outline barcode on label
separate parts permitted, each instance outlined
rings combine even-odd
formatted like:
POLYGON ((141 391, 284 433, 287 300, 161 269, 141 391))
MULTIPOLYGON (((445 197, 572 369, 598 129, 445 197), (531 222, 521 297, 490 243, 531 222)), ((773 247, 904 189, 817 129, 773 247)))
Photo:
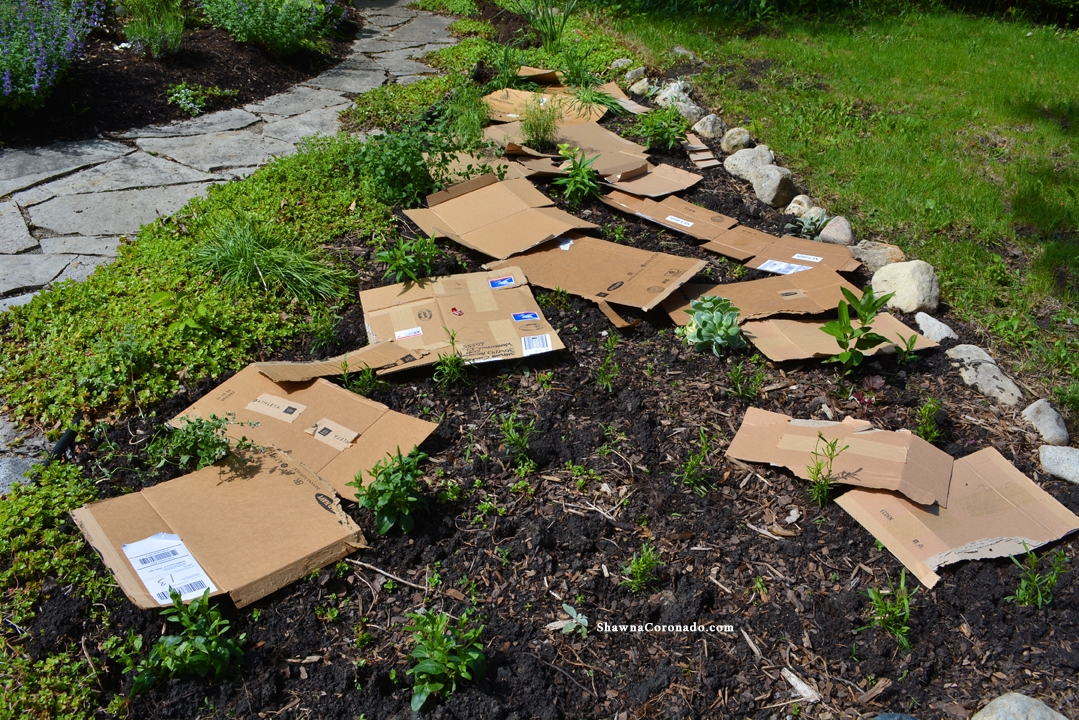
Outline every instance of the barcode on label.
POLYGON ((177 556, 179 553, 175 550, 169 550, 163 552, 139 558, 139 563, 142 565, 150 565, 169 558, 177 556))
MULTIPOLYGON (((181 596, 193 592, 206 589, 206 583, 200 580, 194 582, 171 588, 180 594, 181 596)), ((168 601, 170 598, 170 593, 167 591, 155 593, 160 601, 168 601)))
POLYGON ((684 227, 692 227, 694 223, 678 217, 671 215, 666 217, 666 220, 674 223, 684 227))
POLYGON ((530 336, 522 337, 523 355, 526 357, 533 354, 548 352, 552 350, 550 335, 545 333, 544 335, 530 336))

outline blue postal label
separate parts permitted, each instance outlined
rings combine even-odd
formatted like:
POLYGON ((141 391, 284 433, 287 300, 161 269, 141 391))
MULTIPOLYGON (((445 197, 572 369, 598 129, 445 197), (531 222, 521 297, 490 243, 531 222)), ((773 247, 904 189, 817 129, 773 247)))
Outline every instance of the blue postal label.
POLYGON ((513 313, 511 318, 516 322, 539 320, 539 314, 535 312, 522 312, 520 313, 513 313))
POLYGON ((512 275, 489 280, 490 288, 494 289, 512 286, 514 283, 514 279, 512 275))

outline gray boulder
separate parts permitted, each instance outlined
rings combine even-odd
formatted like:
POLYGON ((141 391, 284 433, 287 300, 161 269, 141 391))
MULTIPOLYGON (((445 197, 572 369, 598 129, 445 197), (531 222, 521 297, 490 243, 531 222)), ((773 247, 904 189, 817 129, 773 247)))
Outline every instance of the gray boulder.
POLYGON ((935 311, 939 304, 939 282, 933 267, 924 261, 915 260, 907 262, 894 263, 881 268, 873 275, 871 283, 875 293, 878 297, 887 293, 894 293, 887 303, 888 308, 907 313, 935 311))
POLYGON ((935 342, 939 343, 946 339, 958 339, 956 333, 946 324, 923 312, 920 312, 915 315, 915 320, 922 335, 935 342))
POLYGON ((634 83, 645 76, 646 72, 646 68, 642 66, 632 69, 625 73, 624 78, 625 82, 634 83))
POLYGON ((850 247, 853 256, 862 262, 868 272, 874 273, 886 265, 906 261, 906 256, 900 248, 894 245, 864 240, 850 247))
POLYGON ((717 115, 713 113, 701 118, 692 128, 692 132, 701 137, 710 138, 721 137, 727 130, 726 123, 717 115))
POLYGON ((1022 413, 1022 417, 1033 425, 1047 445, 1060 446, 1065 446, 1069 443, 1070 437, 1065 422, 1061 416, 1046 399, 1039 399, 1026 408, 1022 413))
POLYGON ((724 160, 724 167, 731 175, 751 183, 759 170, 766 166, 774 165, 775 157, 767 145, 760 145, 753 148, 738 150, 724 160))
POLYGON ((811 198, 807 195, 802 194, 795 197, 788 205, 785 209, 783 213, 797 217, 803 217, 806 213, 813 205, 811 198))
POLYGON ((1039 449, 1039 459, 1045 472, 1055 477, 1074 483, 1079 484, 1079 449, 1048 445, 1042 445, 1039 449))
POLYGON ((703 119, 708 111, 691 101, 686 102, 676 102, 672 104, 686 120, 691 123, 695 123, 703 119))
POLYGON ((724 135, 721 141, 721 148, 725 153, 732 154, 741 150, 754 147, 755 143, 750 133, 747 129, 740 127, 736 127, 727 131, 724 135))
POLYGON ((845 217, 839 216, 834 216, 821 232, 818 238, 821 242, 840 245, 849 246, 853 244, 854 240, 853 230, 849 222, 845 217))
POLYGON ((692 88, 686 81, 676 80, 664 85, 657 93, 655 97, 655 102, 662 107, 666 107, 673 104, 680 103, 691 103, 690 93, 692 88))
POLYGON ((629 88, 629 91, 634 94, 640 96, 649 96, 654 92, 655 88, 648 78, 641 78, 629 88))
POLYGON ((1053 710, 1043 703, 1018 693, 1007 693, 994 700, 973 716, 970 720, 1068 720, 1065 716, 1053 710))
POLYGON ((992 357, 981 348, 971 345, 958 345, 945 353, 960 369, 960 377, 966 385, 973 387, 986 396, 1004 405, 1015 406, 1022 400, 1022 393, 1016 384, 1001 371, 992 357))
POLYGON ((773 207, 781 207, 787 205, 797 193, 797 189, 793 181, 791 172, 787 169, 773 165, 767 165, 758 169, 752 180, 754 191, 760 201, 773 207))
POLYGON ((632 64, 632 60, 629 58, 620 58, 615 60, 609 65, 609 69, 616 70, 628 66, 632 64))

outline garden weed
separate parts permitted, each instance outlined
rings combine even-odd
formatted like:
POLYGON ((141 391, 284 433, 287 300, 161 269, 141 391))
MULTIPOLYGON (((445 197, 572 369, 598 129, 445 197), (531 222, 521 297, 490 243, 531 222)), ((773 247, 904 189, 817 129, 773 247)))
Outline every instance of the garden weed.
MULTIPOLYGON (((158 469, 169 463, 186 469, 192 460, 196 460, 194 470, 198 470, 216 463, 228 454, 232 441, 226 434, 226 429, 231 425, 256 427, 259 423, 235 422, 235 414, 231 412, 222 417, 210 413, 206 419, 196 416, 185 416, 181 418, 182 424, 178 430, 165 425, 165 434, 155 437, 147 447, 147 459, 158 469)), ((257 448, 254 443, 243 437, 236 444, 235 449, 240 451, 257 448)))
POLYGON ((457 689, 458 681, 481 681, 486 675, 486 659, 480 639, 484 626, 470 626, 470 614, 467 610, 456 623, 452 625, 450 616, 444 613, 406 613, 412 623, 403 629, 413 634, 412 639, 414 647, 409 656, 416 664, 406 672, 414 678, 414 688, 411 704, 413 712, 419 712, 430 695, 451 696, 457 689))
MULTIPOLYGON (((123 29, 126 40, 131 43, 133 48, 143 53, 149 53, 154 59, 179 50, 184 27, 184 15, 181 0, 126 0, 124 7, 128 10, 130 17, 124 25, 123 29)), ((172 99, 170 91, 170 104, 172 99)), ((197 111, 190 114, 196 115, 197 111)))
POLYGON ((463 18, 453 23, 447 28, 450 33, 456 37, 479 37, 490 40, 495 38, 497 32, 491 22, 486 20, 476 20, 467 18, 463 18))
POLYGON ((597 172, 590 167, 598 157, 586 158, 585 153, 578 148, 570 149, 569 144, 559 144, 559 154, 571 163, 564 176, 553 179, 552 185, 560 187, 567 203, 572 207, 578 207, 586 200, 601 196, 597 172))
POLYGON ((224 90, 218 87, 209 87, 197 84, 190 84, 184 82, 169 86, 167 90, 167 104, 174 104, 193 117, 198 115, 205 107, 209 99, 217 97, 233 97, 238 94, 238 90, 224 90))
POLYGON ((838 306, 838 320, 828 321, 820 329, 827 334, 835 337, 841 352, 828 358, 824 361, 842 363, 844 376, 849 374, 853 368, 861 364, 864 357, 863 350, 871 349, 889 340, 873 331, 871 324, 877 313, 894 294, 889 293, 879 298, 875 296, 872 286, 868 284, 861 298, 857 298, 852 292, 845 288, 840 288, 846 300, 840 300, 838 306), (853 327, 851 320, 852 310, 860 322, 858 328, 853 327))
POLYGON ((444 355, 439 353, 432 378, 444 395, 451 385, 467 382, 467 371, 468 365, 466 361, 456 350, 456 331, 451 331, 447 328, 443 328, 449 336, 450 352, 444 355))
POLYGON ((689 127, 688 123, 675 106, 671 105, 665 108, 654 110, 641 116, 632 131, 644 139, 648 148, 655 151, 672 151, 678 148, 686 138, 686 132, 689 127))
POLYGON ((1052 602, 1054 589, 1066 563, 1066 557, 1063 550, 1058 548, 1055 553, 1043 555, 1040 559, 1027 546, 1024 541, 1023 545, 1026 552, 1026 566, 1019 562, 1015 556, 1009 556, 1013 563, 1021 569, 1020 581, 1014 595, 1009 596, 1004 599, 1019 606, 1031 606, 1036 605, 1039 609, 1052 602), (1044 573, 1037 572, 1038 562, 1048 558, 1051 569, 1044 573))
POLYGON ((619 584, 628 586, 633 593, 640 593, 647 589, 655 579, 655 571, 658 566, 663 564, 659 559, 659 555, 653 546, 648 543, 643 543, 639 553, 634 553, 628 563, 621 568, 626 577, 619 584))
POLYGON ((375 391, 384 390, 389 387, 389 383, 379 378, 375 370, 366 366, 357 372, 348 372, 347 352, 342 361, 340 378, 342 386, 351 392, 370 398, 375 391))
POLYGON ((586 639, 588 634, 588 626, 589 622, 587 616, 579 612, 572 606, 567 603, 563 603, 562 608, 570 617, 566 623, 562 628, 562 633, 567 634, 578 633, 582 639, 586 639))
POLYGON ((201 0, 200 7, 214 25, 223 29, 239 42, 256 44, 265 48, 275 55, 284 56, 294 54, 304 49, 321 50, 317 41, 335 27, 338 18, 332 3, 284 2, 280 0, 201 0))
POLYGON ((351 132, 366 131, 377 127, 387 131, 398 129, 426 111, 446 95, 458 80, 449 74, 422 79, 407 85, 387 84, 364 93, 355 98, 351 107, 341 115, 343 128, 351 132))
POLYGON ((1059 404, 1069 412, 1074 415, 1079 415, 1079 381, 1074 380, 1066 387, 1059 387, 1055 389, 1055 395, 1059 404))
POLYGON ((871 603, 866 612, 869 624, 858 629, 863 630, 869 627, 878 627, 894 637, 902 650, 910 650, 910 643, 907 636, 910 629, 908 624, 911 611, 910 600, 919 591, 908 592, 906 585, 906 572, 904 568, 901 572, 899 584, 895 587, 889 580, 889 591, 884 591, 877 588, 871 588, 865 593, 871 603))
POLYGON ((938 424, 937 417, 942 407, 941 400, 929 396, 917 411, 918 426, 914 431, 916 435, 930 443, 937 442, 944 434, 938 424))
POLYGON ((730 394, 746 402, 752 402, 758 398, 764 381, 767 377, 764 363, 758 355, 753 355, 749 360, 749 368, 746 368, 746 361, 741 361, 735 365, 728 371, 727 376, 730 386, 730 394))
POLYGON ((411 240, 401 239, 387 250, 378 251, 375 255, 376 261, 387 265, 387 269, 383 276, 384 279, 393 277, 395 282, 399 283, 407 281, 418 282, 423 279, 430 277, 434 270, 435 264, 444 254, 436 245, 434 236, 420 235, 411 240))
POLYGON ((560 287, 557 287, 554 291, 537 294, 537 301, 544 306, 551 307, 564 311, 569 309, 571 305, 571 301, 568 292, 560 287))
POLYGON ((522 477, 535 469, 536 463, 529 455, 529 438, 535 430, 535 418, 531 419, 526 423, 518 417, 518 411, 515 407, 511 413, 500 415, 500 429, 504 446, 509 452, 511 460, 517 471, 518 475, 522 477))
POLYGON ((434 138, 418 125, 411 125, 393 133, 369 137, 350 164, 353 174, 358 176, 366 192, 376 198, 379 202, 389 206, 400 205, 407 207, 417 206, 426 195, 437 189, 428 167, 428 162, 424 157, 424 152, 429 150, 434 138))
POLYGON ((544 49, 549 53, 556 51, 560 45, 569 20, 577 8, 578 0, 505 0, 506 7, 513 12, 525 17, 530 27, 538 34, 544 49))
POLYGON ((377 533, 385 535, 396 524, 406 533, 412 530, 415 524, 413 512, 427 509, 427 502, 421 495, 417 480, 424 475, 418 464, 429 457, 414 447, 407 457, 402 455, 399 447, 396 454, 379 461, 369 472, 373 479, 367 486, 363 486, 363 473, 358 474, 348 485, 355 487, 358 504, 374 513, 377 533))
POLYGON ((527 104, 521 116, 521 133, 526 145, 538 151, 544 151, 553 147, 555 134, 562 115, 560 103, 549 96, 536 94, 527 104))
POLYGON ((615 348, 619 342, 619 337, 611 333, 605 341, 601 343, 601 348, 606 351, 604 358, 594 372, 595 381, 599 387, 607 392, 613 392, 613 385, 614 381, 619 375, 620 369, 615 357, 615 348))
POLYGON ((683 464, 674 474, 676 480, 692 490, 701 497, 705 497, 715 486, 708 480, 707 471, 713 468, 707 463, 711 448, 710 442, 706 435, 704 428, 699 428, 698 449, 690 453, 683 464))
POLYGON ((811 455, 814 461, 805 467, 809 478, 809 487, 806 494, 822 508, 826 502, 835 482, 833 475, 833 464, 835 459, 850 446, 838 447, 838 439, 827 441, 822 432, 818 432, 815 448, 811 455))

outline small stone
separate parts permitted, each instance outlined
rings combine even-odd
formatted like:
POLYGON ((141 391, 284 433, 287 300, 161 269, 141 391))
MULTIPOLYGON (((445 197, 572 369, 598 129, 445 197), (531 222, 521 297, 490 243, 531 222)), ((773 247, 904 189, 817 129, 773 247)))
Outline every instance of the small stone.
POLYGON ((691 86, 684 81, 678 80, 669 83, 661 88, 657 93, 655 97, 655 102, 662 107, 666 107, 679 102, 687 103, 691 102, 689 94, 691 91, 691 86))
POLYGON ((624 67, 628 66, 632 64, 632 60, 629 58, 620 58, 615 60, 609 65, 609 69, 613 70, 617 70, 624 67))
POLYGON ((822 242, 839 245, 848 246, 852 245, 854 241, 853 230, 848 220, 842 216, 834 216, 827 224, 820 234, 818 239, 822 242))
POLYGON ((4 457, 0 459, 0 496, 8 494, 16 484, 28 484, 29 480, 25 477, 25 473, 33 466, 40 463, 26 458, 4 457))
POLYGON ((990 356, 985 350, 977 346, 968 344, 962 344, 947 350, 945 354, 949 358, 968 365, 976 363, 983 363, 996 364, 995 359, 990 356))
POLYGON ((706 110, 691 101, 685 102, 676 102, 672 104, 686 120, 691 123, 695 123, 703 118, 706 114, 706 110))
POLYGON ((803 194, 796 196, 784 210, 784 214, 791 215, 795 217, 803 217, 808 210, 812 207, 812 199, 808 196, 803 194))
POLYGON ((868 240, 864 240, 850 247, 852 255, 861 262, 868 272, 873 273, 887 265, 906 261, 905 253, 897 246, 868 240))
POLYGON ((645 67, 641 66, 633 69, 625 73, 624 78, 625 82, 634 83, 644 77, 647 71, 645 67))
POLYGON ((827 215, 825 208, 818 206, 813 206, 804 213, 803 217, 809 219, 825 218, 827 215))
POLYGON ((906 714, 898 713, 885 713, 877 716, 872 720, 919 720, 916 718, 906 714))
POLYGON ((732 154, 744 149, 752 148, 755 144, 751 134, 747 129, 740 127, 736 127, 727 131, 724 135, 721 141, 721 148, 725 153, 732 154))
POLYGON ((1022 417, 1033 425, 1047 445, 1060 446, 1065 446, 1069 443, 1070 437, 1065 422, 1061 416, 1046 399, 1039 399, 1026 408, 1022 413, 1022 417))
POLYGON ((923 312, 920 312, 915 315, 915 320, 922 335, 928 339, 933 341, 939 343, 946 339, 958 339, 956 333, 946 324, 923 312))
POLYGON ((879 297, 888 293, 894 293, 887 303, 887 307, 907 313, 914 313, 920 311, 931 312, 936 310, 939 304, 939 282, 934 268, 924 261, 916 260, 908 262, 894 263, 886 266, 874 273, 871 283, 875 293, 879 297))
POLYGON ((956 361, 960 368, 960 377, 965 384, 974 388, 984 395, 1004 405, 1015 406, 1022 400, 1022 393, 1016 384, 1001 371, 992 357, 981 348, 971 345, 959 345, 945 352, 947 357, 956 361))
POLYGON ((1043 703, 1018 693, 1007 693, 994 700, 973 716, 970 720, 1067 720, 1065 716, 1053 710, 1043 703))
POLYGON ((773 207, 781 207, 787 205, 797 192, 797 188, 794 184, 790 170, 773 165, 767 165, 760 168, 752 180, 754 191, 760 201, 773 207))
POLYGON ((675 55, 684 56, 692 58, 696 57, 695 53, 684 47, 677 45, 673 47, 671 52, 675 55))
POLYGON ((750 149, 742 149, 732 154, 724 160, 724 168, 732 175, 740 179, 752 182, 756 175, 762 167, 774 165, 775 157, 767 145, 761 145, 750 149))
POLYGON ((699 120, 692 128, 692 132, 701 137, 710 138, 721 137, 727 130, 726 123, 717 115, 713 113, 706 116, 699 120))
POLYGON ((651 95, 655 89, 651 82, 648 78, 642 78, 632 85, 629 89, 631 93, 642 97, 651 95))

